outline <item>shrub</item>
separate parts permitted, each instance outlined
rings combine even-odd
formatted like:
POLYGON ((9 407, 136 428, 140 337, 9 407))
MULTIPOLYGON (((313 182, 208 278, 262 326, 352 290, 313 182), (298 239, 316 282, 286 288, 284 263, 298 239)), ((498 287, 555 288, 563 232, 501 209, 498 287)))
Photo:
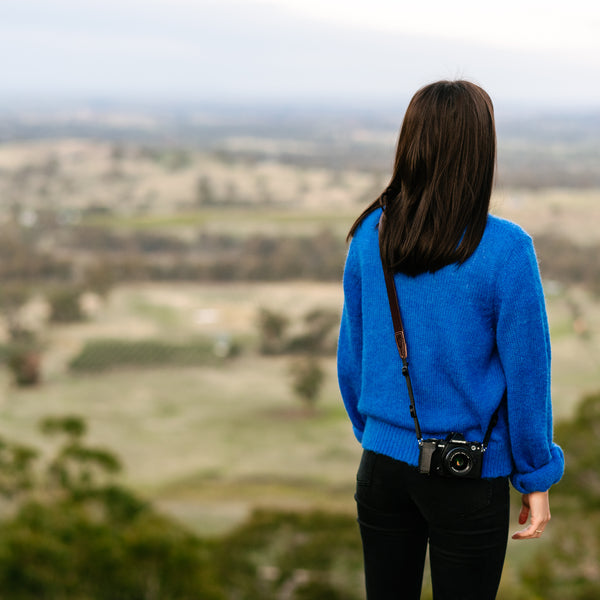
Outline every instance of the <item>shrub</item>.
POLYGON ((85 423, 76 417, 46 419, 42 428, 46 433, 67 434, 67 441, 34 480, 31 476, 33 459, 38 455, 32 450, 0 440, 0 477, 2 494, 11 497, 37 483, 29 496, 24 498, 13 517, 0 521, 0 597, 16 600, 64 600, 128 600, 147 598, 179 600, 226 600, 214 576, 211 557, 212 543, 204 542, 170 519, 157 513, 152 507, 121 486, 105 481, 118 467, 119 460, 109 451, 88 446, 84 443, 85 423), (54 477, 67 471, 79 473, 79 477, 54 477), (88 469, 90 462, 95 462, 95 472, 88 469))
POLYGON ((310 408, 313 409, 317 399, 323 383, 325 375, 317 359, 311 356, 307 356, 296 359, 291 365, 290 370, 292 377, 292 387, 297 396, 310 408))
POLYGON ((349 515, 334 514, 318 511, 300 513, 260 510, 255 512, 249 520, 223 539, 215 551, 216 568, 228 597, 242 598, 246 600, 275 600, 284 596, 293 600, 337 599, 356 600, 362 597, 362 552, 355 518, 349 515))
POLYGON ((280 353, 284 351, 286 344, 285 334, 289 324, 289 320, 287 316, 281 313, 264 308, 260 308, 258 316, 258 326, 260 341, 259 349, 262 354, 271 355, 280 353))
POLYGON ((39 349, 34 344, 22 343, 14 343, 8 347, 6 362, 8 367, 12 374, 14 382, 19 386, 33 386, 38 384, 41 379, 41 355, 39 349))
POLYGON ((556 438, 565 452, 566 469, 563 480, 551 490, 553 519, 549 533, 552 537, 552 543, 543 547, 523 571, 524 582, 544 600, 590 600, 600 597, 600 479, 597 460, 600 455, 600 392, 584 397, 572 421, 559 424, 556 428, 556 438))
POLYGON ((50 321, 60 323, 70 323, 82 321, 84 317, 80 302, 81 292, 79 288, 65 285, 57 288, 51 291, 48 296, 48 300, 50 305, 50 321))
POLYGON ((287 350, 292 353, 301 352, 305 352, 315 354, 328 355, 335 354, 337 346, 337 330, 339 326, 340 317, 338 312, 327 308, 315 308, 307 313, 304 317, 304 331, 295 337, 291 338, 287 346, 287 350))

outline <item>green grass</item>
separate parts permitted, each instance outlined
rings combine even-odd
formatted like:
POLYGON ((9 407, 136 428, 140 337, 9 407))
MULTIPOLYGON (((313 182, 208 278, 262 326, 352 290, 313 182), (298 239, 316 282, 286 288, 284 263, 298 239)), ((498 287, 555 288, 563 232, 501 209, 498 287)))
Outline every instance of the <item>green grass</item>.
MULTIPOLYGON (((70 372, 67 366, 89 341, 122 333, 119 347, 136 348, 140 338, 160 339, 163 348, 191 343, 192 336, 204 333, 209 339, 221 333, 246 339, 249 349, 256 334, 256 313, 259 306, 280 308, 296 319, 315 306, 340 307, 341 287, 330 284, 297 283, 293 284, 249 284, 122 287, 116 290, 93 322, 69 326, 55 326, 49 336, 44 365, 48 365, 44 382, 38 388, 18 389, 10 384, 7 370, 0 371, 0 434, 24 443, 47 444, 37 432, 35 423, 44 415, 80 414, 89 421, 90 441, 109 448, 121 456, 125 465, 124 481, 202 533, 223 532, 244 518, 256 506, 353 511, 353 481, 361 450, 354 438, 338 394, 334 358, 325 360, 326 380, 314 414, 307 412, 291 391, 288 358, 260 357, 248 349, 235 360, 190 366, 167 364, 168 358, 142 368, 130 365, 109 346, 110 359, 118 359, 119 369, 96 374, 70 372), (191 328, 195 309, 217 308, 221 317, 216 323, 191 328)), ((600 302, 582 293, 572 292, 570 303, 575 299, 590 323, 591 336, 577 336, 570 325, 565 295, 549 298, 548 305, 551 325, 558 326, 553 343, 553 381, 555 419, 567 418, 583 394, 600 388, 600 374, 595 334, 600 313, 600 302)))
POLYGON ((131 304, 131 311, 143 318, 153 321, 162 328, 166 329, 181 325, 181 311, 173 307, 154 303, 150 301, 142 295, 132 299, 131 304))
POLYGON ((327 382, 315 414, 309 414, 291 393, 287 373, 287 359, 267 359, 248 357, 217 367, 184 368, 180 367, 145 370, 123 369, 100 375, 66 375, 33 389, 17 389, 2 381, 3 400, 0 410, 0 432, 10 438, 36 443, 43 442, 35 430, 35 422, 43 415, 80 414, 88 420, 91 441, 111 449, 124 458, 126 482, 145 493, 168 502, 203 504, 207 506, 246 503, 248 510, 256 503, 278 504, 278 497, 297 506, 313 497, 315 504, 328 503, 333 490, 333 505, 340 506, 341 489, 351 499, 351 484, 360 449, 353 437, 337 398, 333 359, 327 365, 327 382))
POLYGON ((83 219, 82 224, 99 227, 132 230, 154 230, 195 228, 204 227, 213 232, 240 234, 246 235, 253 232, 270 232, 288 235, 311 235, 320 229, 329 228, 344 236, 360 210, 353 207, 340 211, 314 210, 298 208, 281 208, 277 209, 261 206, 250 206, 246 208, 214 208, 175 214, 157 214, 123 215, 117 214, 88 216, 83 219))
MULTIPOLYGON (((241 236, 256 233, 282 233, 286 235, 309 235, 322 228, 327 228, 344 237, 353 221, 368 203, 367 198, 361 198, 360 203, 354 190, 343 193, 344 201, 337 200, 332 207, 328 202, 329 190, 321 185, 306 197, 313 199, 308 204, 302 195, 296 198, 293 204, 271 205, 260 201, 243 206, 212 206, 199 209, 187 208, 176 209, 171 203, 173 198, 169 197, 142 212, 135 214, 121 214, 117 211, 106 214, 87 214, 80 222, 85 225, 130 230, 170 230, 195 233, 199 230, 227 233, 241 236)), ((534 236, 545 233, 555 233, 577 243, 593 243, 598 241, 598 229, 595 225, 599 209, 598 190, 547 189, 525 190, 499 187, 492 198, 492 212, 517 223, 534 236)), ((373 200, 379 188, 368 193, 368 201, 373 200)), ((194 182, 190 180, 190 189, 185 189, 185 194, 189 194, 194 182)))
POLYGON ((203 212, 196 213, 172 214, 163 215, 159 214, 123 215, 116 214, 98 215, 90 215, 83 218, 81 222, 84 225, 100 227, 147 230, 169 228, 173 228, 185 226, 200 226, 206 224, 209 220, 211 216, 203 212))
MULTIPOLYGON (((361 450, 352 433, 337 390, 334 358, 325 359, 326 380, 315 413, 309 413, 291 392, 288 357, 261 357, 249 350, 231 361, 193 366, 155 364, 141 368, 127 365, 121 357, 119 369, 98 373, 69 372, 66 354, 76 356, 89 341, 122 333, 119 345, 131 349, 149 337, 160 340, 163 347, 189 344, 195 334, 212 339, 220 333, 247 340, 249 349, 256 335, 256 316, 259 306, 280 309, 297 319, 314 307, 341 307, 340 285, 295 282, 288 284, 168 285, 123 286, 115 290, 94 321, 70 326, 54 326, 48 337, 46 363, 55 365, 38 388, 18 389, 10 384, 7 370, 0 370, 0 435, 44 449, 50 442, 37 431, 36 424, 42 416, 82 415, 89 424, 89 443, 113 450, 124 462, 122 482, 155 502, 156 506, 203 536, 225 535, 259 507, 301 511, 317 509, 354 515, 354 481, 361 450), (193 320, 196 309, 217 309, 219 318, 198 328, 193 320)), ((553 380, 554 410, 557 420, 569 417, 583 393, 600 388, 596 333, 600 316, 600 301, 578 290, 547 298, 553 337, 553 380), (572 307, 574 302, 589 324, 590 335, 578 335, 573 328, 572 307)), ((517 599, 520 566, 532 558, 539 545, 553 543, 550 534, 534 545, 509 541, 508 556, 499 598, 517 599)), ((513 491, 513 509, 510 532, 517 531, 518 495, 513 491)), ((111 359, 118 357, 114 345, 109 347, 111 359)))

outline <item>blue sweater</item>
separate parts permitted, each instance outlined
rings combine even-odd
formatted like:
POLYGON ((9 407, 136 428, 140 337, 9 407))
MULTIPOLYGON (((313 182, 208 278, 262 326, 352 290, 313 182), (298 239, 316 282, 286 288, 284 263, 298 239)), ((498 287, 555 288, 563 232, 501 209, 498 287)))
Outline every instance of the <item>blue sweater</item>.
MULTIPOLYGON (((492 414, 507 391, 507 400, 503 403, 483 463, 483 477, 510 476, 513 486, 522 493, 546 490, 561 478, 564 468, 563 452, 552 440, 552 413, 550 391, 550 340, 542 286, 531 238, 519 226, 490 215, 480 245, 463 265, 449 265, 436 272, 412 277, 396 273, 395 279, 408 349, 408 357, 417 411, 424 438, 445 438, 449 432, 461 432, 467 440, 482 441, 492 414)), ((356 436, 365 448, 417 466, 419 451, 406 386, 396 345, 379 250, 377 225, 382 211, 377 210, 364 220, 350 244, 344 274, 344 305, 338 347, 338 376, 341 393, 356 436)))

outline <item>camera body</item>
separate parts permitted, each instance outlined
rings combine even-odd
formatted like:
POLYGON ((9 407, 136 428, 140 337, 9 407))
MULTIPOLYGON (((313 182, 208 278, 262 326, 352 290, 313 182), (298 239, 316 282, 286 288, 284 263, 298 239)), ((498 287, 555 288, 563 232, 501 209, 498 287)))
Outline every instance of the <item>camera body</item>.
POLYGON ((483 443, 466 441, 462 434, 454 432, 448 435, 445 440, 439 439, 428 439, 420 441, 419 466, 419 472, 429 474, 435 474, 448 477, 475 479, 481 478, 484 449, 483 443))

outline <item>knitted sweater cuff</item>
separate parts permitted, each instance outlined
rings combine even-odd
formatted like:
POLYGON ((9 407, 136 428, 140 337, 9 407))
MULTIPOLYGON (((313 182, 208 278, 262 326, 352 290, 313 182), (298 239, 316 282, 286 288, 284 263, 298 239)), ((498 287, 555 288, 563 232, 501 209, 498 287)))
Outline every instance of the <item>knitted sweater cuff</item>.
POLYGON ((562 476, 564 469, 564 456, 561 448, 553 443, 551 450, 551 460, 540 468, 532 472, 526 473, 514 473, 511 477, 511 482, 514 488, 521 493, 531 493, 537 491, 546 491, 554 484, 558 482, 562 476))

